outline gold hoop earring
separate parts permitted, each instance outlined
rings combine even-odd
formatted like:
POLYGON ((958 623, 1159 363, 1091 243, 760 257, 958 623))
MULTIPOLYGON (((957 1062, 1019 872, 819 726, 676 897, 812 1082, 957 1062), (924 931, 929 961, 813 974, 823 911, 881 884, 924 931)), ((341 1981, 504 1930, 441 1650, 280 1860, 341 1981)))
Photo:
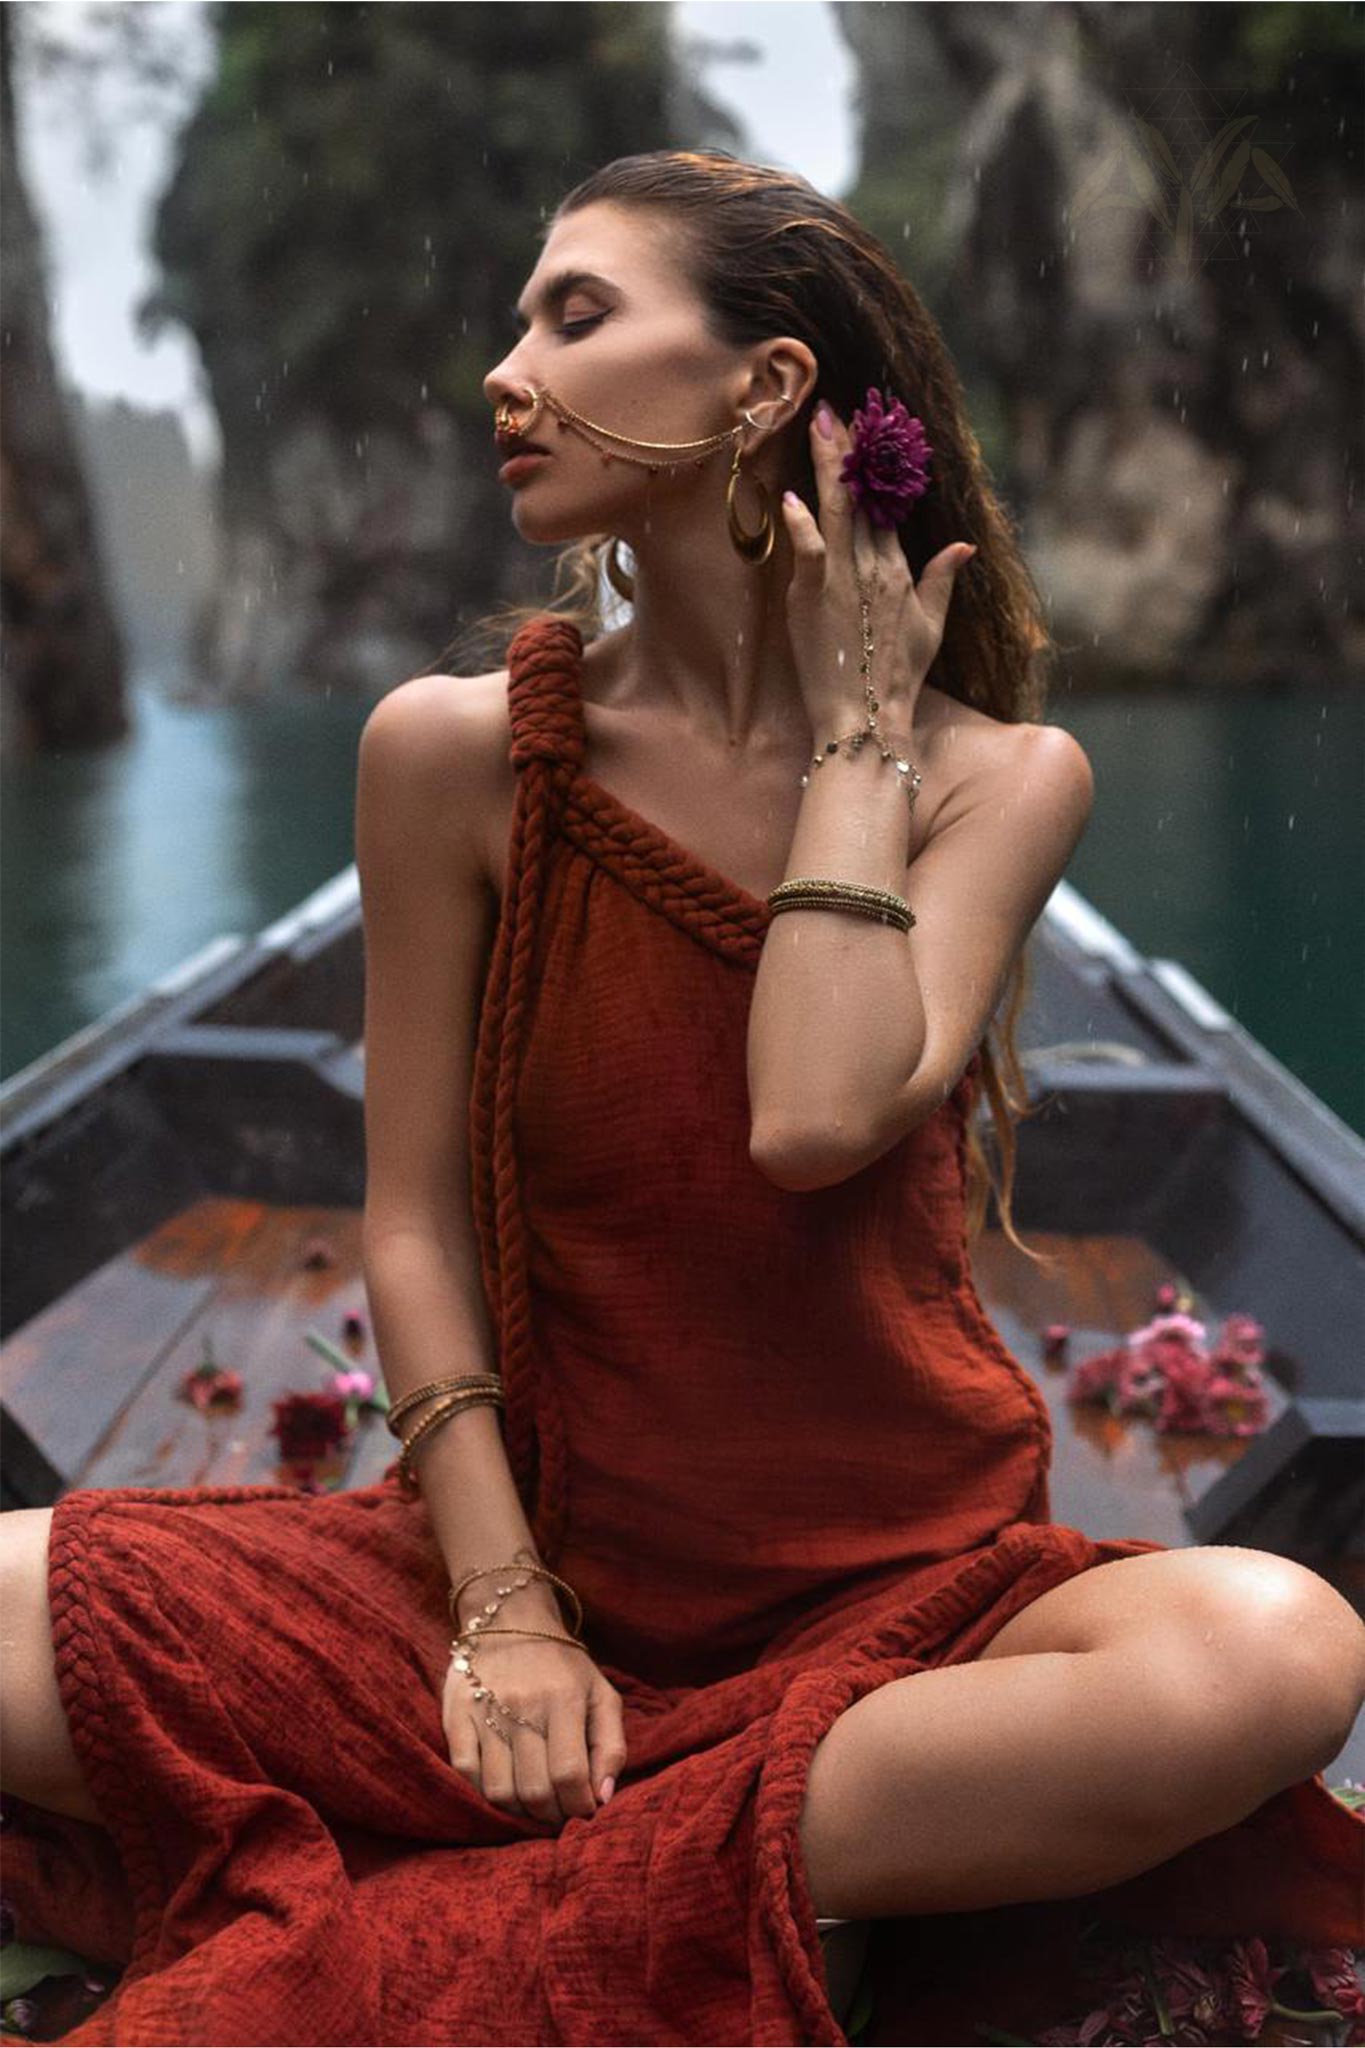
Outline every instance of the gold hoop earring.
POLYGON ((763 501, 763 513, 761 525, 756 532, 747 533, 739 523, 735 503, 740 474, 740 449, 736 444, 726 495, 727 524, 732 543, 741 558, 759 565, 767 560, 773 549, 775 531, 767 489, 756 476, 752 479, 763 501))
POLYGON ((608 580, 616 593, 628 602, 633 602, 635 593, 635 579, 624 570, 618 556, 619 537, 613 537, 606 554, 605 565, 608 580))

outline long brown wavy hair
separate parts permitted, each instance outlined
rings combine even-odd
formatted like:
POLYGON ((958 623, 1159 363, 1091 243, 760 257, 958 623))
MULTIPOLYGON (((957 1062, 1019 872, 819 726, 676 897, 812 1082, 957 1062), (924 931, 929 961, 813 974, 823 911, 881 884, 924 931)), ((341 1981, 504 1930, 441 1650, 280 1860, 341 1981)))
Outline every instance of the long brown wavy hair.
MULTIPOLYGON (((723 150, 658 150, 616 158, 572 188, 548 223, 597 201, 650 210, 668 219, 673 249, 703 306, 709 332, 736 349, 780 334, 801 338, 819 366, 811 407, 822 397, 847 420, 873 384, 894 393, 923 421, 933 452, 933 484, 898 535, 914 578, 942 547, 966 537, 980 550, 957 583, 931 680, 936 688, 1003 722, 1041 719, 1054 655, 1040 597, 968 419, 962 386, 939 327, 886 249, 847 209, 789 171, 742 160, 723 150)), ((967 1218, 969 1235, 980 1232, 993 1188, 1004 1233, 1028 1258, 1050 1264, 1019 1239, 1012 1217, 1017 1123, 1030 1109, 1015 1033, 1032 974, 1023 948, 1008 975, 992 1024, 980 1043, 982 1087, 991 1109, 997 1172, 972 1121, 968 1133, 967 1218)), ((548 612, 574 621, 587 643, 603 632, 602 581, 611 534, 579 537, 556 556, 554 591, 548 602, 501 607, 459 635, 451 648, 504 662, 511 639, 525 621, 548 612)), ((809 505, 818 500, 807 439, 793 434, 800 447, 801 494, 809 505)))

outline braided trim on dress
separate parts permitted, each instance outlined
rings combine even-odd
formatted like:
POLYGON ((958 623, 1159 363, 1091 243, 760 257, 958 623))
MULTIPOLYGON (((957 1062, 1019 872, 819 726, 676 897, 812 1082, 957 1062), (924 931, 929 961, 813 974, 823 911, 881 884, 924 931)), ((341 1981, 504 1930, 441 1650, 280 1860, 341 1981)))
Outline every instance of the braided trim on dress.
POLYGON ((509 883, 485 994, 470 1108, 475 1212, 489 1306, 499 1333, 499 1363, 505 1393, 504 1430, 510 1468, 524 1503, 534 1500, 533 1534, 543 1560, 553 1563, 567 1524, 568 1473, 563 1416, 556 1387, 538 1379, 532 1334, 525 1223, 514 1136, 515 1106, 526 1032, 535 996, 532 974, 558 816, 584 750, 573 670, 583 643, 573 622, 546 615, 527 622, 509 645, 509 711, 512 727, 511 759, 519 777, 509 853, 509 883))

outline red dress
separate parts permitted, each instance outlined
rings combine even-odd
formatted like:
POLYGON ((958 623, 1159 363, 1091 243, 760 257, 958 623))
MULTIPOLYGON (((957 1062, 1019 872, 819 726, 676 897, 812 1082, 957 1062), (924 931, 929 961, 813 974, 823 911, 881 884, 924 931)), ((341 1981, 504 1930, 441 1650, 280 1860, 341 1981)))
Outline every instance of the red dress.
MULTIPOLYGON (((521 630, 509 654, 516 800, 507 891, 480 1019, 470 1126, 475 1220, 506 1390, 505 1442, 542 1555, 583 1597, 586 1642, 624 1698, 629 1761, 610 1805, 559 1827, 496 1809, 450 1768, 439 1708, 449 1648, 445 1570, 422 1503, 401 1498, 394 1474, 359 1492, 312 1496, 278 1488, 74 1491, 56 1504, 49 1561, 57 1679, 76 1747, 109 1832, 31 1811, 5 1854, 21 1939, 53 1938, 127 1966, 112 1996, 67 2040, 152 2043, 827 2043, 845 2040, 832 2014, 796 1829, 811 1751, 841 1711, 875 1685, 976 1656, 1012 1615, 1072 1574, 1162 1545, 1090 1538, 1048 1520, 1049 1421, 1040 1395, 983 1313, 967 1262, 962 1175, 976 1059, 938 1113, 862 1172, 816 1193, 780 1191, 749 1160, 745 1057, 747 1006, 770 912, 584 775, 578 631, 547 614, 521 630)), ((1365 1943, 1360 1819, 1317 1776, 1285 1790, 1236 1827, 1080 1904, 1135 1929, 1365 1943)), ((994 1909, 996 1935, 1026 1930, 1028 1959, 1053 1955, 1052 2019, 1067 2015, 1076 1901, 994 1909)), ((964 2040, 912 1988, 890 2040, 964 2040)), ((963 1992, 961 2027, 992 2011, 980 1983, 963 1992)))

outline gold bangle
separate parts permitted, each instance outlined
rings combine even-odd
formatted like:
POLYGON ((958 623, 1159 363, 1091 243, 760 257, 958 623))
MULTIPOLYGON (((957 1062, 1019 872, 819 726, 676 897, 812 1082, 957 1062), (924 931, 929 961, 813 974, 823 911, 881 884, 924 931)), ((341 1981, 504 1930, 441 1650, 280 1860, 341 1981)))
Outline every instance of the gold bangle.
POLYGON ((471 1386, 501 1387, 501 1379, 497 1374, 478 1373, 432 1381, 410 1392, 391 1405, 386 1415, 386 1425, 395 1436, 401 1436, 400 1423, 419 1403, 440 1393, 471 1386))
POLYGON ((409 1487, 415 1487, 413 1456, 420 1443, 461 1409, 478 1405, 501 1405, 502 1395, 468 1388, 465 1392, 450 1397, 426 1416, 406 1440, 398 1461, 400 1476, 409 1487))
POLYGON ((766 898, 773 913, 795 908, 843 909, 874 918, 908 932, 917 921, 906 899, 891 891, 829 878, 795 877, 782 884, 766 898))

